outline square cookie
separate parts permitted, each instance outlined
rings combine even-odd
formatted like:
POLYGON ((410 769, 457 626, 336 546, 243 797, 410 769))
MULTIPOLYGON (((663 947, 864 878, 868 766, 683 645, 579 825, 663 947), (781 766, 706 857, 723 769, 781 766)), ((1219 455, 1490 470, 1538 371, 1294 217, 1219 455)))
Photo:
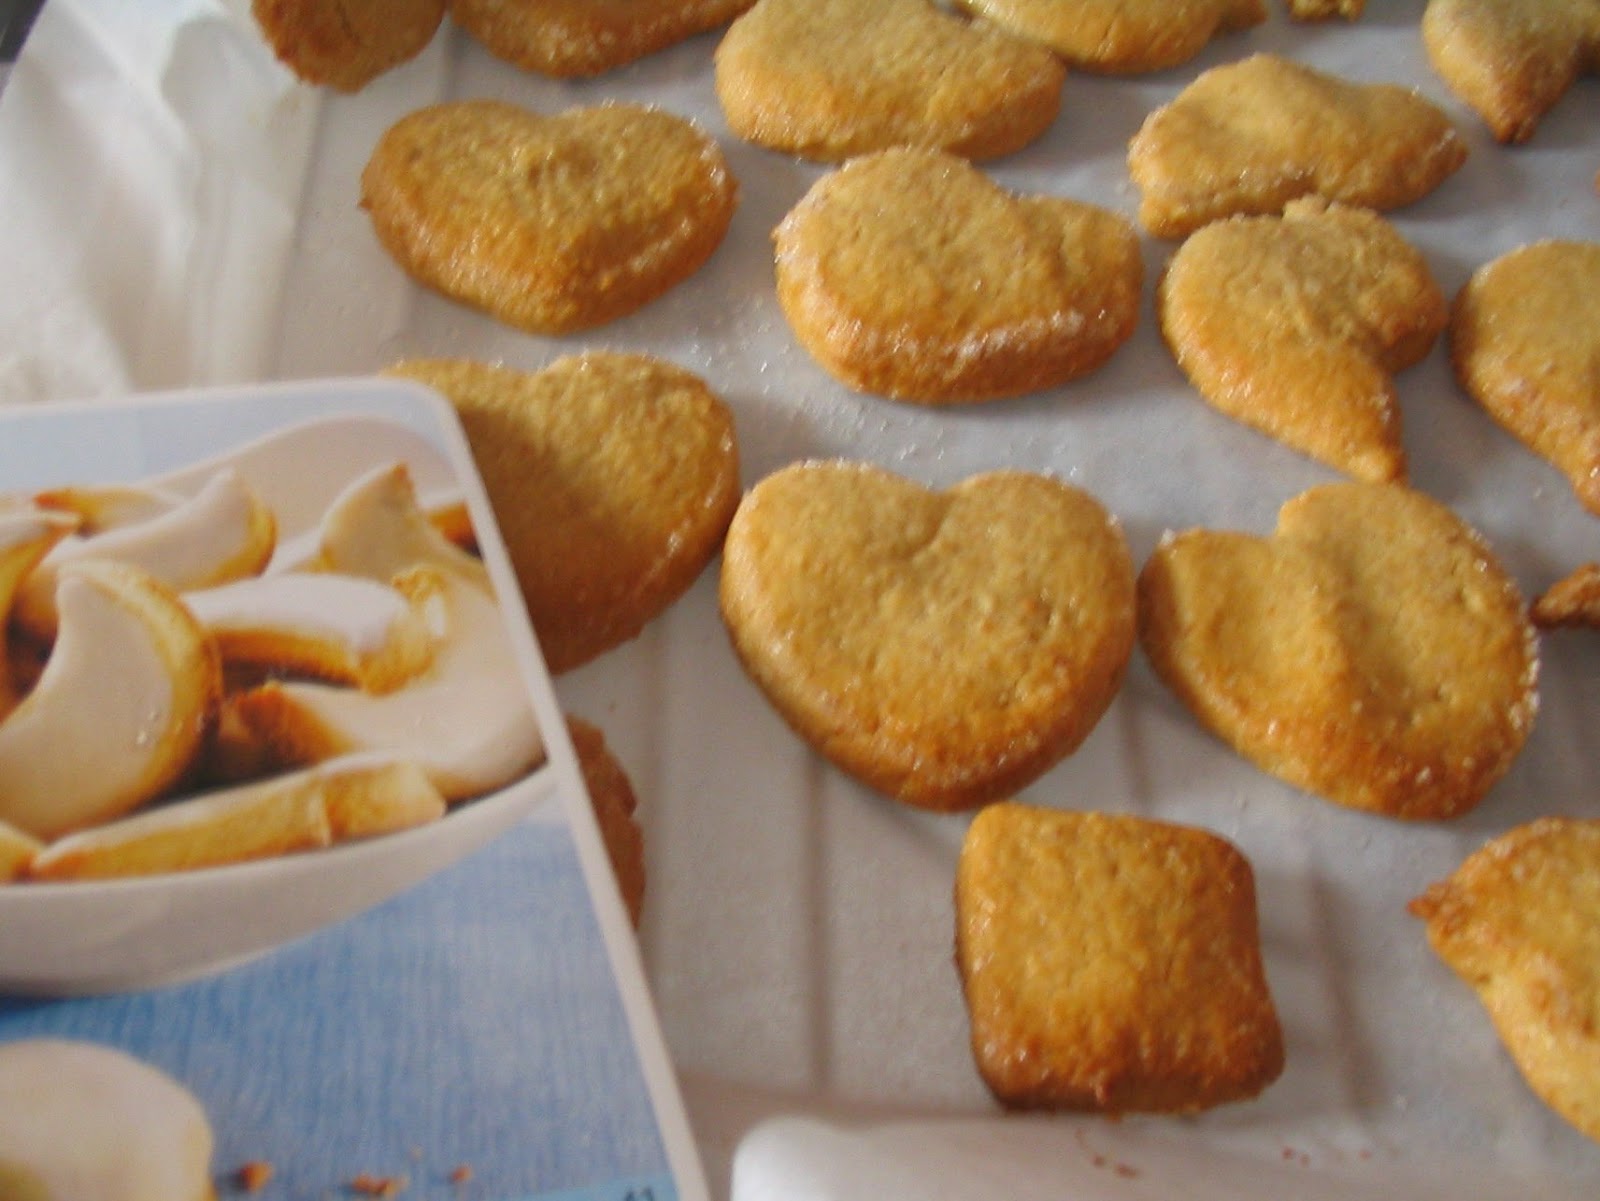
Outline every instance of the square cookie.
POLYGON ((988 806, 974 818, 961 849, 956 886, 957 957, 970 1017, 973 1053, 980 1073, 996 1098, 1006 1106, 1121 1112, 1191 1112, 1254 1096, 1279 1076, 1284 1062, 1283 1038, 1260 953, 1253 873, 1247 858, 1226 840, 1199 829, 1125 815, 1065 812, 1011 801, 988 806))

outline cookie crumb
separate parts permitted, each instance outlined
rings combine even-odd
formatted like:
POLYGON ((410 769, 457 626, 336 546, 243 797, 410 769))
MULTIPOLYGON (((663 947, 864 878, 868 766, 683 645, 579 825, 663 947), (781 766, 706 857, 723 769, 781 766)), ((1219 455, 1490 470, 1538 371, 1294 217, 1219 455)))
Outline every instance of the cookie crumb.
POLYGON ((252 1160, 241 1165, 236 1172, 235 1177, 238 1187, 244 1191, 252 1193, 260 1191, 271 1181, 274 1175, 274 1168, 270 1162, 261 1160, 252 1160))
POLYGON ((473 1169, 467 1164, 459 1164, 449 1174, 449 1181, 453 1184, 460 1185, 470 1182, 474 1177, 473 1169))
POLYGON ((359 1195, 381 1197, 396 1197, 408 1187, 408 1179, 404 1176, 380 1176, 367 1173, 360 1173, 349 1182, 349 1190, 359 1195))

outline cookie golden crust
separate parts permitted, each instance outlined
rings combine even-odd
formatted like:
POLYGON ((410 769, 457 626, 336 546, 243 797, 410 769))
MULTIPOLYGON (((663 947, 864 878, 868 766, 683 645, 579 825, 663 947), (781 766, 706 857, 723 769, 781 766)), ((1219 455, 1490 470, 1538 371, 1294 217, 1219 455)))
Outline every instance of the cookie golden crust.
POLYGON ((1536 626, 1547 628, 1571 626, 1600 626, 1600 563, 1591 562, 1582 565, 1550 587, 1535 600, 1531 608, 1531 617, 1536 626))
POLYGON ((975 807, 1023 787, 1076 748, 1090 732, 1119 689, 1133 640, 1133 574, 1120 527, 1090 495, 1047 477, 1009 470, 973 476, 940 493, 862 462, 808 462, 784 468, 758 483, 740 504, 724 547, 720 605, 734 648, 748 673, 795 731, 837 766, 881 792, 917 807, 947 811, 975 807))
POLYGON ((452 19, 492 54, 525 69, 560 78, 595 76, 622 66, 727 23, 750 6, 753 0, 449 0, 452 19))
POLYGON ((1498 142, 1519 144, 1532 136, 1541 118, 1554 107, 1582 73, 1600 71, 1600 0, 1430 0, 1421 20, 1422 40, 1432 67, 1453 92, 1483 118, 1498 142))
POLYGON ((530 332, 557 333, 592 327, 633 312, 693 274, 722 242, 737 202, 737 185, 716 142, 691 122, 659 110, 619 103, 576 109, 549 118, 497 101, 467 101, 427 107, 404 118, 382 136, 362 174, 362 199, 379 241, 403 269, 429 287, 530 332))
POLYGON ((567 671, 634 637, 687 589, 717 552, 740 495, 738 455, 732 414, 697 375, 647 356, 594 352, 560 359, 533 374, 464 360, 409 360, 391 370, 441 391, 457 409, 491 501, 529 613, 551 672, 567 671))
POLYGON ((1428 941, 1440 958, 1476 991, 1506 1048, 1534 1092, 1567 1121, 1592 1139, 1600 1140, 1600 821, 1548 816, 1507 832, 1468 856, 1452 876, 1433 885, 1411 903, 1411 912, 1425 920, 1428 941))
POLYGON ((1273 54, 1261 54, 1204 72, 1169 104, 1151 112, 1129 145, 1128 167, 1140 194, 1139 220, 1146 230, 1160 237, 1182 237, 1218 217, 1278 213, 1291 199, 1310 194, 1383 211, 1412 203, 1432 191, 1465 163, 1467 146, 1443 111, 1411 89, 1394 85, 1352 83, 1273 54))
POLYGON ((1286 0, 1290 18, 1300 21, 1318 21, 1336 19, 1351 21, 1359 19, 1365 11, 1365 0, 1286 0))
POLYGON ((1373 212, 1308 197, 1288 204, 1282 217, 1237 217, 1212 223, 1190 236, 1172 257, 1158 287, 1157 307, 1163 335, 1182 369, 1202 396, 1216 409, 1356 478, 1377 482, 1404 480, 1406 473, 1399 404, 1393 374, 1423 359, 1447 324, 1449 308, 1421 253, 1408 244, 1391 224, 1373 212))
POLYGON ((1101 366, 1127 339, 1137 326, 1144 266, 1132 224, 1106 209, 1062 198, 1008 194, 963 160, 936 152, 896 150, 859 158, 819 180, 775 232, 777 289, 781 306, 799 341, 831 374, 860 391, 928 404, 989 400, 1052 387, 1101 366))
POLYGON ((1262 0, 1011 0, 956 0, 958 6, 999 26, 1046 45, 1075 68, 1111 74, 1143 73, 1168 68, 1192 59, 1218 34, 1247 29, 1266 21, 1268 13, 1262 0))
POLYGON ((625 770, 612 752, 601 730, 584 719, 568 716, 567 727, 610 863, 631 922, 637 928, 641 919, 646 883, 646 871, 643 835, 637 816, 637 798, 625 770))
POLYGON ((253 17, 278 58, 304 81, 346 92, 356 92, 379 75, 415 57, 431 42, 444 17, 447 0, 251 0, 253 17))
POLYGON ((1006 801, 989 806, 974 817, 961 848, 955 888, 957 961, 969 1011, 974 1061, 993 1094, 1006 1106, 1124 1112, 1193 1112, 1256 1096, 1282 1073, 1285 1044, 1261 957, 1253 870, 1234 845, 1203 830, 1129 816, 1065 812, 1006 801))
POLYGON ((1352 808, 1404 819, 1449 819, 1471 810, 1511 765, 1529 733, 1536 709, 1537 643, 1520 594, 1481 537, 1440 502, 1396 484, 1346 483, 1315 487, 1283 505, 1272 537, 1198 529, 1164 537, 1138 579, 1141 644, 1159 675, 1203 724, 1263 770, 1303 790, 1352 808))
POLYGON ((1600 243, 1548 240, 1521 247, 1479 268, 1458 294, 1450 318, 1451 359, 1463 388, 1504 428, 1567 476, 1581 504, 1600 516, 1600 328, 1591 320, 1574 320, 1574 313, 1592 312, 1600 302, 1600 243))
POLYGON ((715 88, 731 130, 750 142, 810 159, 830 162, 899 145, 944 150, 972 159, 992 158, 1015 151, 1040 136, 1057 118, 1066 69, 1049 50, 984 25, 963 21, 925 0, 763 0, 731 26, 715 53, 715 88))

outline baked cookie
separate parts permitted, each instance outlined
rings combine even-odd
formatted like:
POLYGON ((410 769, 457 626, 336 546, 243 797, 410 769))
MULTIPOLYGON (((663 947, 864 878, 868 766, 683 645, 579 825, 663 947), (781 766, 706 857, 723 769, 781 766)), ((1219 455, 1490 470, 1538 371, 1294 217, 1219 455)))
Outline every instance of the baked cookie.
POLYGON ((279 60, 307 83, 330 86, 342 92, 356 92, 382 73, 415 57, 431 42, 444 17, 448 0, 251 0, 254 19, 279 60))
POLYGON ((525 69, 561 78, 594 76, 617 68, 724 24, 749 7, 754 0, 449 0, 452 20, 494 55, 525 69))
POLYGON ((827 371, 857 390, 930 405, 987 400, 1049 388, 1099 367, 1128 339, 1137 324, 1143 269, 1137 235, 1129 222, 1106 209, 1053 196, 1013 196, 961 159, 936 151, 892 150, 855 159, 817 182, 775 230, 777 292, 784 314, 800 342, 827 371))
POLYGON ((641 918, 646 882, 643 834, 637 816, 637 799, 627 774, 609 747, 601 729, 582 719, 569 716, 567 722, 569 734, 607 853, 626 910, 633 925, 637 927, 641 918))
POLYGON ((1140 642, 1159 675, 1203 724, 1263 770, 1299 788, 1348 807, 1406 819, 1447 819, 1471 810, 1511 765, 1529 733, 1536 708, 1537 644, 1516 586, 1479 535, 1438 501, 1397 484, 1343 483, 1314 487, 1283 505, 1272 537, 1196 529, 1163 538, 1139 578, 1140 642))
POLYGON ((1119 689, 1134 637, 1133 569, 1120 527, 1092 496, 1046 476, 1016 471, 985 472, 938 492, 869 464, 832 461, 794 464, 766 477, 747 494, 734 517, 724 549, 720 596, 723 618, 741 663, 787 722, 823 755, 873 788, 913 806, 946 811, 974 807, 1023 787, 1076 748, 1090 732, 1119 689))
POLYGON ((1574 320, 1574 314, 1593 312, 1600 303, 1600 243, 1548 240, 1520 247, 1478 268, 1456 297, 1450 323, 1451 356, 1457 376, 1465 389, 1499 424, 1568 477, 1582 505, 1600 516, 1600 391, 1596 366, 1600 361, 1600 327, 1592 320, 1574 320))
POLYGON ((722 241, 737 203, 737 185, 716 142, 693 123, 661 110, 611 103, 545 117, 499 101, 479 100, 436 105, 407 115, 381 137, 362 174, 362 200, 381 245, 419 282, 525 330, 550 334, 592 327, 632 312, 695 273, 722 241))
POLYGON ((1410 904, 1411 913, 1425 920, 1428 940, 1439 957, 1476 991, 1504 1045, 1533 1091, 1568 1122, 1592 1139, 1600 1140, 1600 899, 1600 821, 1546 817, 1508 831, 1472 853, 1448 879, 1434 884, 1410 904))
POLYGON ((122 1198, 131 1201, 216 1201, 212 1172, 215 1136, 201 1101, 183 1084, 152 1064, 98 1042, 25 1037, 0 1043, 0 1189, 10 1201, 84 1201, 122 1198))
POLYGON ((728 408, 695 374, 648 356, 594 352, 558 360, 539 372, 529 373, 462 360, 407 360, 391 371, 426 384, 449 398, 459 413, 550 671, 564 672, 634 637, 683 593, 716 554, 740 496, 739 466, 733 418, 728 408))
POLYGON ((139 813, 74 833, 49 844, 31 859, 27 875, 34 880, 116 879, 216 867, 327 847, 333 843, 389 833, 437 820, 445 814, 446 804, 419 767, 405 761, 352 758, 147 808, 139 813))
POLYGON ((1308 194, 1382 210, 1404 206, 1429 193, 1464 164, 1468 148, 1444 112, 1413 90, 1396 85, 1352 83, 1274 54, 1261 54, 1205 71, 1168 104, 1152 111, 1129 144, 1128 167, 1140 194, 1139 220, 1149 233, 1180 238, 1212 220, 1229 215, 1279 213, 1289 200, 1308 194))
POLYGON ((1068 812, 1004 801, 975 815, 961 847, 955 887, 956 953, 970 1019, 972 1049, 979 1072, 997 1099, 1007 1106, 1124 1112, 1193 1112, 1255 1096, 1282 1073, 1285 1045, 1262 961, 1253 871, 1246 857, 1225 839, 1203 830, 1126 815, 1068 812))
POLYGON ((1358 20, 1365 10, 1365 0, 1286 0, 1288 12, 1291 19, 1301 21, 1320 21, 1338 18, 1350 21, 1358 20))
POLYGON ((763 0, 729 27, 715 54, 715 89, 730 128, 747 141, 810 159, 832 161, 895 146, 941 149, 973 159, 991 158, 1017 150, 1045 132, 1058 113, 1066 68, 1047 49, 985 25, 956 18, 928 0, 763 0))
POLYGON ((58 631, 39 679, 0 723, 0 820, 44 841, 129 812, 162 795, 189 772, 201 753, 222 695, 222 677, 215 647, 173 591, 136 566, 109 561, 85 560, 62 567, 57 587, 58 631))
POLYGON ((1498 142, 1519 144, 1532 136, 1541 118, 1556 104, 1582 73, 1600 71, 1600 0, 1430 0, 1421 20, 1422 39, 1431 65, 1453 92, 1484 119, 1498 142))
POLYGON ((1531 617, 1535 625, 1542 628, 1573 626, 1600 626, 1600 563, 1592 562, 1581 565, 1568 575, 1551 586, 1536 599, 1531 608, 1531 617))
POLYGON ((1306 197, 1287 204, 1283 216, 1236 217, 1211 223, 1190 236, 1172 256, 1156 292, 1162 334, 1188 379, 1214 408, 1348 474, 1368 481, 1404 480, 1407 471, 1394 373, 1421 361, 1447 324, 1449 310, 1422 254, 1405 241, 1392 224, 1371 211, 1306 197))
POLYGON ((1168 0, 956 0, 958 6, 999 26, 1046 45, 1073 67, 1094 72, 1125 74, 1148 72, 1175 66, 1194 58, 1218 34, 1247 29, 1267 20, 1265 0, 1189 0, 1177 5, 1168 0))

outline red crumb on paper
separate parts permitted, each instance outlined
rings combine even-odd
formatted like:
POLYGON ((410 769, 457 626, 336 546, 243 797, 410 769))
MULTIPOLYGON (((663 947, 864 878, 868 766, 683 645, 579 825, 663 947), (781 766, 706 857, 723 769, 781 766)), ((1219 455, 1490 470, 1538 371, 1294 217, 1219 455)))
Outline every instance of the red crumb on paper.
POLYGON ((1115 1175, 1124 1178, 1135 1178, 1140 1175, 1139 1170, 1133 1165, 1123 1162, 1119 1162, 1114 1165, 1113 1171, 1115 1175))
POLYGON ((405 1190, 408 1184, 407 1178, 403 1176, 378 1176, 366 1173, 360 1173, 349 1182, 349 1190, 359 1195, 381 1197, 395 1197, 405 1190))
POLYGON ((470 1182, 473 1178, 473 1171, 470 1165, 462 1164, 455 1167, 450 1174, 449 1179, 452 1184, 460 1185, 470 1182))
POLYGON ((239 1167, 235 1175, 238 1187, 244 1191, 253 1193, 262 1189, 272 1180, 274 1173, 272 1164, 266 1161, 256 1160, 246 1162, 239 1167))

